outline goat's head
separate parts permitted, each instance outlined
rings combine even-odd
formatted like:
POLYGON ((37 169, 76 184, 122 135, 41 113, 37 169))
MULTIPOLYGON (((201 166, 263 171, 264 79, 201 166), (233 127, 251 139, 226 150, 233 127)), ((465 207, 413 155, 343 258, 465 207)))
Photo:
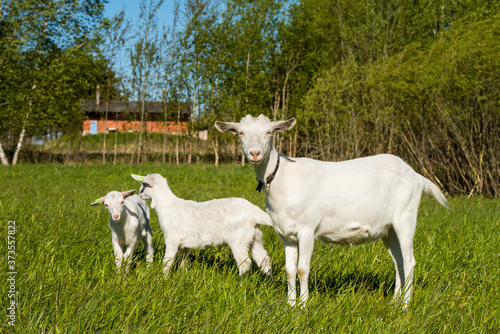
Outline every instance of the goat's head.
POLYGON ((139 191, 139 195, 141 199, 146 200, 152 200, 151 205, 152 208, 155 208, 155 203, 153 199, 153 187, 162 184, 167 184, 166 179, 159 174, 153 173, 146 176, 142 176, 131 174, 132 178, 142 183, 139 191))
POLYGON ((124 200, 128 197, 134 194, 137 191, 135 190, 126 191, 122 192, 114 191, 109 192, 108 194, 95 200, 90 206, 100 205, 98 204, 104 204, 111 216, 114 221, 116 222, 120 221, 121 216, 123 208, 124 200))
POLYGON ((215 122, 215 127, 221 132, 237 134, 240 138, 242 145, 242 150, 248 161, 254 165, 259 165, 269 154, 272 148, 272 134, 277 131, 288 130, 292 128, 296 122, 294 118, 284 121, 271 122, 268 117, 261 114, 257 117, 253 117, 250 115, 246 115, 239 123, 231 122, 215 122))

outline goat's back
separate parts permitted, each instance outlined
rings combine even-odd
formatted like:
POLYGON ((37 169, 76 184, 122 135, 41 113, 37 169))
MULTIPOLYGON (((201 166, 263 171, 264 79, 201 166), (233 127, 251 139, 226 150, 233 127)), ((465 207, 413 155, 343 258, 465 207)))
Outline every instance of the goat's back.
MULTIPOLYGON (((207 247, 228 245, 231 241, 248 238, 248 242, 253 239, 257 225, 262 221, 261 214, 265 214, 261 209, 242 198, 225 198, 223 199, 216 199, 204 202, 198 202, 179 199, 177 203, 158 215, 160 226, 164 234, 171 240, 180 240, 180 247, 202 249, 207 247)), ((157 205, 156 210, 165 210, 157 205)))
POLYGON ((183 200, 182 202, 171 209, 171 214, 182 218, 187 223, 191 220, 196 223, 213 224, 231 226, 237 226, 249 221, 253 220, 254 216, 259 215, 264 212, 262 210, 248 201, 242 198, 229 198, 215 199, 203 202, 197 202, 189 200, 183 200))
POLYGON ((275 224, 286 234, 287 227, 293 230, 300 227, 291 227, 287 221, 294 221, 298 224, 315 225, 319 231, 322 224, 330 230, 338 229, 342 235, 346 226, 356 228, 360 226, 386 226, 398 219, 401 214, 407 210, 417 212, 423 190, 429 191, 436 196, 438 188, 429 186, 429 181, 417 173, 401 159, 392 155, 384 154, 340 162, 327 162, 304 158, 294 158, 294 162, 282 158, 284 168, 280 168, 268 194, 267 208, 275 224))

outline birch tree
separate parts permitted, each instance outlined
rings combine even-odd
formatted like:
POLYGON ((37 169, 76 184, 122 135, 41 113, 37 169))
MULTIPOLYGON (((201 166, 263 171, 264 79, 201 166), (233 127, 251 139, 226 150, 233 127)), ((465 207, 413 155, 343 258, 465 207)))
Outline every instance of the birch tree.
MULTIPOLYGON (((107 123, 109 109, 109 105, 111 98, 120 99, 120 96, 112 96, 112 87, 118 83, 116 81, 117 77, 111 69, 119 67, 119 58, 124 47, 129 38, 131 23, 125 19, 125 13, 122 9, 111 21, 105 22, 104 30, 106 33, 106 38, 103 47, 103 54, 109 67, 107 68, 106 75, 106 79, 107 83, 106 92, 105 125, 105 129, 103 139, 103 163, 106 163, 106 151, 107 123)), ((118 126, 115 131, 114 142, 113 164, 116 165, 117 144, 118 126)), ((115 115, 115 119, 117 119, 117 115, 115 115)), ((123 74, 123 69, 120 70, 123 74)))
POLYGON ((141 156, 143 148, 143 134, 145 131, 145 122, 147 121, 146 102, 152 98, 149 92, 153 87, 158 85, 158 77, 160 57, 159 50, 159 39, 157 21, 157 12, 164 0, 142 0, 140 6, 139 23, 135 42, 130 53, 130 57, 132 68, 132 86, 136 93, 140 104, 141 114, 137 159, 137 163, 141 163, 141 156))
MULTIPOLYGON (((92 69, 100 61, 93 56, 100 54, 97 48, 98 38, 93 33, 102 19, 103 3, 99 1, 52 1, 48 3, 41 3, 35 0, 19 1, 3 0, 1 6, 0 63, 2 67, 0 85, 0 116, 2 120, 0 140, 4 140, 9 147, 15 142, 13 165, 17 162, 26 135, 44 134, 50 129, 54 131, 62 131, 73 121, 81 119, 79 101, 87 92, 90 82, 95 80, 96 72, 92 69), (75 68, 86 68, 89 72, 81 73, 75 81, 75 68), (94 24, 87 24, 87 19, 94 24)), ((0 157, 6 157, 3 144, 0 148, 0 157)), ((6 159, 1 159, 3 164, 8 163, 6 159)))

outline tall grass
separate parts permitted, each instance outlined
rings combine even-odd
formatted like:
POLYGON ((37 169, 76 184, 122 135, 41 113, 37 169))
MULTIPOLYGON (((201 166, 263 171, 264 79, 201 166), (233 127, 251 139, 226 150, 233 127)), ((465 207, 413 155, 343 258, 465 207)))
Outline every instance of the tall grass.
POLYGON ((2 330, 6 333, 222 333, 321 333, 500 333, 500 200, 475 197, 450 198, 451 211, 442 208, 432 199, 424 198, 420 210, 415 240, 416 276, 413 299, 409 310, 403 311, 390 301, 394 286, 394 267, 382 242, 353 247, 339 247, 316 244, 311 266, 311 295, 306 309, 291 309, 287 306, 283 247, 272 228, 263 226, 265 247, 271 255, 274 277, 266 280, 255 267, 240 287, 237 268, 228 248, 192 251, 186 271, 174 267, 167 277, 162 276, 161 259, 165 248, 154 210, 152 216, 155 263, 146 269, 142 243, 135 252, 135 264, 127 274, 115 274, 107 211, 102 207, 89 207, 93 199, 110 191, 139 188, 129 173, 145 174, 156 171, 168 178, 171 188, 178 196, 199 201, 232 196, 243 197, 264 208, 265 196, 254 191, 256 183, 251 167, 224 165, 218 168, 206 165, 173 167, 152 164, 137 166, 90 166, 26 165, 0 168, 1 191, 0 198, 2 244, 1 249, 2 330), (9 325, 6 317, 8 304, 7 261, 8 220, 16 220, 16 280, 17 302, 15 326, 9 325))

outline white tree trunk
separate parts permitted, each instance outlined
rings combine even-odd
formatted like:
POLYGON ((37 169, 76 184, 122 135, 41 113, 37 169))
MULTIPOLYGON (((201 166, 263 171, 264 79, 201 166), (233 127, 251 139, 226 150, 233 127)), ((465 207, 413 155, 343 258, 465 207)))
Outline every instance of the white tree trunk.
POLYGON ((215 158, 215 166, 218 167, 219 163, 218 147, 217 142, 217 138, 212 138, 212 145, 214 150, 215 158))
POLYGON ((0 158, 2 165, 7 166, 9 165, 9 163, 2 146, 0 142, 0 158))
POLYGON ((167 163, 166 162, 166 155, 167 137, 168 131, 167 112, 167 107, 165 93, 166 95, 165 87, 163 87, 162 90, 162 101, 164 104, 165 109, 164 112, 164 124, 165 128, 164 133, 164 137, 162 153, 163 159, 163 164, 167 163))
POLYGON ((178 101, 178 107, 177 124, 177 128, 176 147, 176 164, 177 166, 180 164, 179 149, 179 137, 181 132, 180 121, 180 114, 181 110, 180 99, 178 101))
POLYGON ((144 90, 141 99, 141 120, 140 127, 139 140, 138 149, 137 164, 140 164, 141 158, 141 154, 142 138, 144 123, 145 105, 144 90))
POLYGON ((13 167, 14 166, 17 164, 19 153, 21 149, 24 138, 25 133, 26 129, 26 125, 30 114, 31 108, 31 99, 29 102, 29 109, 27 113, 26 114, 22 129, 19 138, 13 158, 12 163, 13 167))
POLYGON ((13 167, 14 166, 17 164, 19 153, 21 149, 23 140, 24 140, 25 131, 25 127, 23 126, 17 145, 13 158, 12 163, 13 167))

